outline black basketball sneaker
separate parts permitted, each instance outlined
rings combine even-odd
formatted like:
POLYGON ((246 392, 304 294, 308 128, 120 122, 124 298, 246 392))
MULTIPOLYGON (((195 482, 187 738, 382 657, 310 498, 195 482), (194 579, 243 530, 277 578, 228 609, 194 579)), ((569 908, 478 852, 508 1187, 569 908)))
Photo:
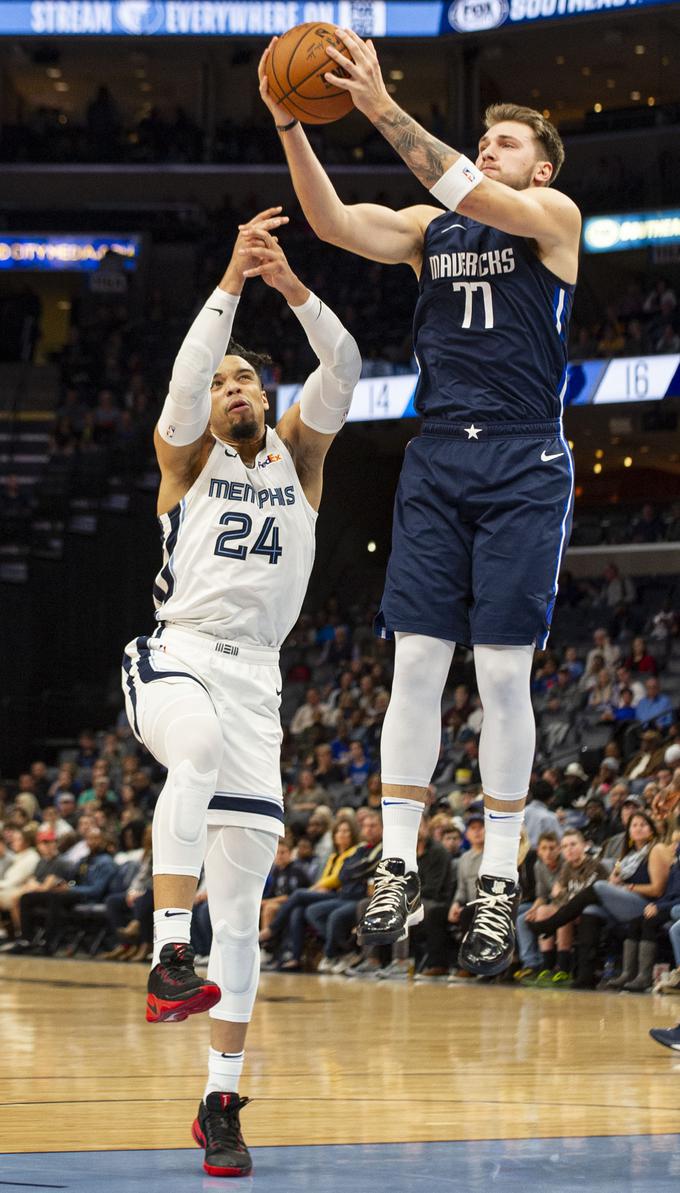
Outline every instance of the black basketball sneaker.
POLYGON ((213 982, 200 978, 194 971, 194 951, 189 944, 181 943, 168 943, 163 946, 158 964, 150 970, 146 1006, 146 1021, 152 1022, 182 1021, 192 1014, 207 1011, 221 999, 221 989, 213 982))
POLYGON ((519 885, 511 880, 484 875, 478 878, 477 897, 471 904, 474 909, 471 923, 460 945, 458 963, 463 968, 481 976, 493 976, 504 971, 511 963, 515 945, 515 923, 520 897, 519 885))
POLYGON ((357 940, 362 947, 389 944, 407 938, 409 927, 422 921, 424 914, 421 898, 420 879, 415 871, 406 872, 404 860, 398 858, 387 858, 380 862, 376 871, 374 892, 357 929, 357 940))
POLYGON ((192 1128, 192 1134, 196 1143, 205 1149, 203 1169, 211 1176, 224 1177, 248 1176, 252 1171, 252 1160, 242 1134, 240 1123, 240 1111, 251 1101, 233 1092, 211 1092, 205 1101, 200 1103, 192 1128))

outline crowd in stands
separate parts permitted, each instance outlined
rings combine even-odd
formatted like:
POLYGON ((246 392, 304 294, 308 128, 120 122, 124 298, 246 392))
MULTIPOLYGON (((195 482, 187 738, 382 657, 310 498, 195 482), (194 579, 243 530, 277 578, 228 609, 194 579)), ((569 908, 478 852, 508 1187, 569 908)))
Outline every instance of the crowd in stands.
MULTIPOLYGON (((664 991, 680 990, 680 616, 675 585, 667 580, 668 600, 660 602, 658 584, 630 585, 608 569, 600 585, 580 592, 574 605, 567 582, 558 611, 555 644, 535 654, 531 692, 537 721, 537 749, 519 861, 522 894, 516 962, 504 979, 535 986, 649 990, 655 980, 664 991)), ((333 598, 317 616, 304 614, 282 650, 284 736, 281 759, 286 828, 264 894, 261 924, 262 962, 269 968, 371 978, 470 983, 475 979, 457 966, 457 946, 469 920, 484 840, 478 749, 482 716, 470 652, 458 650, 442 706, 441 753, 427 797, 417 851, 426 918, 405 943, 386 949, 358 951, 354 935, 381 851, 380 738, 391 685, 390 647, 373 636, 371 609, 345 609, 333 598)), ((35 758, 18 778, 0 788, 0 907, 8 951, 74 955, 79 949, 114 961, 145 960, 151 947, 152 915, 150 822, 165 772, 139 745, 123 713, 109 732, 84 732, 51 763, 35 758)), ((200 883, 194 913, 194 948, 205 960, 212 940, 204 884, 200 883)))
POLYGON ((680 353, 680 317, 676 289, 668 277, 631 280, 618 300, 607 305, 601 318, 589 327, 572 322, 570 338, 570 359, 581 360, 597 357, 608 357, 680 353))

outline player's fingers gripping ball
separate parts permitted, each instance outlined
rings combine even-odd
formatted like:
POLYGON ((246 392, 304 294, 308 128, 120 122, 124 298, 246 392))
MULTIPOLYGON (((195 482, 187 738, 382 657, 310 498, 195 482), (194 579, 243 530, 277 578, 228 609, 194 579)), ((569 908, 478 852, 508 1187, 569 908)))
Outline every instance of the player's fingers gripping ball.
POLYGON ((327 54, 327 47, 332 46, 351 62, 350 52, 338 35, 336 26, 319 22, 309 22, 294 27, 275 41, 263 61, 270 98, 304 124, 321 124, 336 120, 347 114, 353 107, 352 96, 325 78, 326 72, 342 73, 342 67, 327 54))

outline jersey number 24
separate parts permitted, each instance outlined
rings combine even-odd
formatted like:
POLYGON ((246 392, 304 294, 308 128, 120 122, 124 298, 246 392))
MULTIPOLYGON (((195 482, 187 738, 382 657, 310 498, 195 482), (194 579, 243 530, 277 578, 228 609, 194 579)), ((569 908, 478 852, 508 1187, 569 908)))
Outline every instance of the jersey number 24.
POLYGON ((220 519, 220 524, 229 528, 220 533, 216 542, 214 554, 221 557, 244 560, 248 554, 268 557, 269 564, 277 564, 283 552, 279 539, 279 530, 273 517, 269 516, 265 518, 262 528, 253 546, 249 548, 246 544, 240 541, 249 537, 253 527, 253 520, 247 513, 224 513, 220 519))

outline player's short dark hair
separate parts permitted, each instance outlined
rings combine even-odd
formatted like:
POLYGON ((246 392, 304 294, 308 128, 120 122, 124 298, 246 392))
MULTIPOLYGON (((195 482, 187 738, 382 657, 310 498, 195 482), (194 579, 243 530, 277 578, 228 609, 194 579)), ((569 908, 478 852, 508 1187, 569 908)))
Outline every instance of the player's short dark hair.
POLYGON ((555 126, 540 112, 525 106, 509 103, 498 103, 488 106, 483 116, 486 130, 503 121, 515 121, 526 125, 531 128, 547 160, 553 165, 553 171, 550 182, 556 178, 565 159, 565 152, 562 140, 555 126))
POLYGON ((231 338, 227 347, 226 355, 234 355, 242 357, 256 372, 260 385, 264 388, 262 384, 262 369, 273 364, 273 360, 268 354, 255 352, 248 349, 238 343, 235 339, 231 338))

